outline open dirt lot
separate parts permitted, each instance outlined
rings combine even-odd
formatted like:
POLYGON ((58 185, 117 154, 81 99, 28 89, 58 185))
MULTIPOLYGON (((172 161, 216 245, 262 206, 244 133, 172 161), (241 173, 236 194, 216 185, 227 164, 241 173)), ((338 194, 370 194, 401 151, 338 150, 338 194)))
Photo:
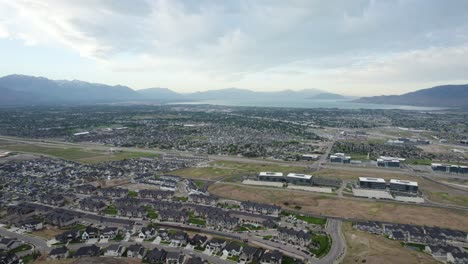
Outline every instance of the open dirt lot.
POLYGON ((468 212, 459 210, 417 206, 417 205, 390 203, 363 200, 363 201, 344 199, 340 199, 337 197, 296 191, 243 186, 221 183, 217 183, 210 186, 209 191, 213 194, 222 197, 240 200, 246 200, 279 205, 284 207, 288 206, 293 207, 297 205, 302 207, 303 211, 312 213, 332 216, 353 218, 386 221, 391 222, 446 227, 461 230, 468 231, 468 212))
POLYGON ((399 242, 390 240, 382 236, 374 235, 364 232, 357 231, 351 228, 351 223, 345 223, 343 230, 345 235, 347 246, 347 254, 342 263, 366 263, 370 264, 377 263, 375 264, 406 263, 417 263, 421 264, 430 263, 438 263, 432 257, 424 253, 408 249, 401 246, 399 242))
POLYGON ((42 230, 32 232, 32 236, 33 235, 44 238, 49 240, 53 238, 55 238, 55 236, 64 232, 64 230, 59 229, 55 227, 48 226, 42 230))

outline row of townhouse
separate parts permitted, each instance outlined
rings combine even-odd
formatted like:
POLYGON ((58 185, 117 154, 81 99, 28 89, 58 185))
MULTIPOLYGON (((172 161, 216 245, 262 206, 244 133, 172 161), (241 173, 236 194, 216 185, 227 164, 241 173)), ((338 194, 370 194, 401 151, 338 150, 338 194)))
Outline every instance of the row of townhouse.
POLYGON ((448 241, 468 242, 468 234, 462 231, 436 227, 420 226, 404 224, 396 224, 384 223, 373 221, 367 222, 358 222, 354 223, 354 227, 359 230, 365 231, 376 234, 384 234, 393 239, 409 242, 428 244, 444 244, 448 241))
POLYGON ((94 212, 100 212, 104 210, 107 206, 108 205, 101 200, 99 200, 91 198, 85 198, 79 202, 79 206, 81 210, 89 211, 94 212))
POLYGON ((284 227, 280 227, 279 229, 278 227, 278 239, 288 243, 290 244, 297 245, 304 247, 308 246, 310 245, 312 241, 312 237, 310 233, 305 232, 302 230, 295 230, 291 228, 284 227))
POLYGON ((241 210, 245 211, 250 212, 267 215, 271 215, 278 216, 281 211, 281 207, 273 205, 257 203, 248 201, 243 201, 245 202, 241 202, 240 207, 241 210))
POLYGON ((171 199, 173 197, 174 193, 173 191, 154 190, 149 190, 145 189, 144 190, 140 190, 138 193, 139 197, 144 198, 150 199, 167 200, 171 199))
POLYGON ((59 194, 41 194, 38 199, 41 203, 56 206, 63 206, 65 203, 65 199, 63 195, 59 194))
POLYGON ((127 196, 129 192, 129 190, 128 189, 120 188, 102 188, 98 190, 98 194, 102 196, 118 197, 122 198, 127 196))
POLYGON ((207 205, 212 206, 216 206, 218 203, 218 198, 214 196, 199 194, 192 194, 188 196, 188 201, 193 203, 207 205))

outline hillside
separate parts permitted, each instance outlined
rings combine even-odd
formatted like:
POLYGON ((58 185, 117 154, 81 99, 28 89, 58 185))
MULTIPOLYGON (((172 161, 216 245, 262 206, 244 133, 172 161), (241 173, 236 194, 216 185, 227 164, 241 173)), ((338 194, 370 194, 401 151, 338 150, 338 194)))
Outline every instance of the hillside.
POLYGON ((468 107, 468 84, 463 85, 443 85, 434 87, 400 95, 379 96, 369 97, 363 97, 356 100, 354 102, 363 103, 388 104, 393 105, 407 105, 422 106, 445 107, 468 107))
POLYGON ((345 97, 337 94, 328 93, 317 89, 287 90, 268 92, 261 92, 237 88, 229 88, 189 93, 178 93, 166 88, 151 88, 139 90, 135 90, 129 87, 118 85, 112 86, 103 84, 86 82, 77 80, 53 80, 42 77, 38 77, 22 75, 9 75, 0 78, 0 91, 3 95, 0 99, 0 106, 34 105, 67 104, 85 104, 131 102, 133 103, 144 102, 155 102, 159 103, 170 102, 182 102, 231 99, 238 100, 273 100, 278 101, 286 99, 291 100, 301 99, 320 100, 340 100, 345 97))
POLYGON ((140 94, 126 86, 112 86, 101 84, 91 83, 74 80, 75 81, 51 80, 46 78, 21 75, 11 75, 0 78, 0 85, 4 95, 0 100, 0 104, 5 105, 33 105, 56 104, 81 103, 98 103, 113 102, 133 100, 137 100, 141 98, 140 94))

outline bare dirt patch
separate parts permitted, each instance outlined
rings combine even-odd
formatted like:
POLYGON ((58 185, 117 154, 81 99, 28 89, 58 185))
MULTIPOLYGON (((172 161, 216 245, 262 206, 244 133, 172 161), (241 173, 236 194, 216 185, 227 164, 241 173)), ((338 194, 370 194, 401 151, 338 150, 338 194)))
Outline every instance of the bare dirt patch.
POLYGON ((49 240, 55 238, 55 236, 60 234, 64 232, 64 231, 57 228, 56 227, 46 226, 47 227, 42 230, 32 232, 32 236, 33 235, 44 238, 49 240))

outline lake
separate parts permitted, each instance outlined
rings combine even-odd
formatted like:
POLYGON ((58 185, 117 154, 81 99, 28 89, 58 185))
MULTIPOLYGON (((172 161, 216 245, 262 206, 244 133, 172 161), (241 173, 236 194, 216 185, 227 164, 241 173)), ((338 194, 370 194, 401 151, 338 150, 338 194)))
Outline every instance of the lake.
POLYGON ((174 104, 205 104, 214 105, 237 106, 260 107, 272 107, 295 108, 328 108, 351 109, 388 109, 411 110, 429 111, 430 110, 441 110, 447 108, 433 107, 412 106, 400 105, 370 104, 366 103, 357 103, 350 101, 324 100, 312 100, 308 99, 300 100, 296 99, 292 100, 291 99, 279 100, 239 100, 234 99, 230 100, 208 100, 192 102, 185 102, 171 103, 174 104))

